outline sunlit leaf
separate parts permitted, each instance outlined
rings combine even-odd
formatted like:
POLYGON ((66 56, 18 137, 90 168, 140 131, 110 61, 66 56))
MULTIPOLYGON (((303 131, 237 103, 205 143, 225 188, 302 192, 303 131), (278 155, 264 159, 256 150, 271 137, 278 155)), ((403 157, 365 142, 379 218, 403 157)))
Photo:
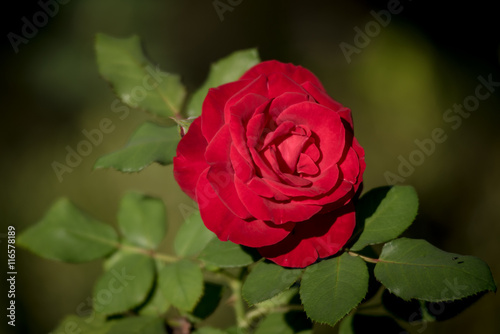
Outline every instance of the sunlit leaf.
POLYGON ((84 262, 103 257, 115 250, 118 244, 118 240, 117 235, 113 228, 92 218, 80 210, 75 206, 66 198, 62 198, 56 201, 40 222, 30 227, 19 235, 17 239, 18 243, 36 254, 45 258, 69 262, 84 262))
POLYGON ((454 300, 459 299, 485 291, 496 291, 496 286, 487 264, 475 257, 445 252, 435 247, 424 240, 401 238, 392 241, 384 245, 378 262, 375 267, 375 274, 378 280, 394 294, 405 300, 409 300, 413 298, 434 302, 454 300))
POLYGON ((221 241, 217 238, 213 238, 203 250, 199 256, 199 259, 206 263, 220 267, 239 267, 248 265, 257 260, 260 256, 252 249, 246 248, 228 241, 221 241))
POLYGON ((181 260, 181 261, 167 264, 159 273, 158 281, 158 285, 161 290, 164 297, 168 301, 174 306, 182 310, 191 311, 195 306, 203 293, 203 276, 200 267, 189 260, 181 260))
POLYGON ((272 263, 263 261, 256 264, 244 282, 242 289, 242 294, 246 301, 251 304, 255 304, 264 301, 289 288, 299 277, 302 272, 302 269, 291 269, 282 267, 272 263))
POLYGON ((215 234, 205 227, 200 215, 199 210, 188 217, 184 223, 181 226, 174 240, 174 249, 177 255, 186 257, 194 255, 198 253, 207 246, 207 245, 215 236, 215 234))
POLYGON ((100 74, 111 84, 115 92, 122 102, 134 108, 140 108, 157 115, 165 117, 173 116, 180 113, 182 105, 186 95, 186 91, 180 80, 179 76, 164 72, 154 65, 144 56, 139 37, 135 35, 128 38, 116 38, 102 34, 97 34, 95 45, 99 70, 100 74))
POLYGON ((346 315, 363 300, 367 292, 369 279, 366 264, 358 257, 354 257, 345 253, 340 256, 307 267, 301 282, 300 295, 307 315, 313 320, 320 323, 326 323, 333 326, 346 315))
POLYGON ((357 224, 356 231, 360 233, 359 238, 350 249, 355 251, 360 250, 368 245, 386 242, 397 237, 407 229, 414 220, 417 213, 418 205, 418 198, 415 189, 410 186, 395 186, 391 187, 384 187, 373 189, 362 197, 356 206, 357 224))
POLYGON ((101 157, 95 163, 94 168, 114 168, 123 172, 138 172, 154 162, 164 165, 171 164, 172 160, 176 153, 176 149, 180 138, 177 127, 173 126, 169 127, 164 127, 150 122, 146 122, 139 127, 132 135, 128 143, 121 149, 101 157))
POLYGON ((108 315, 122 313, 139 305, 144 302, 153 284, 155 272, 154 264, 154 260, 150 257, 138 254, 128 254, 123 256, 111 266, 101 277, 97 282, 94 288, 93 294, 94 300, 93 306, 96 312, 108 315))
POLYGON ((123 234, 128 241, 133 244, 140 247, 150 249, 156 249, 164 237, 166 230, 166 222, 165 207, 161 199, 150 197, 134 192, 129 192, 122 198, 118 214, 118 224, 123 234))

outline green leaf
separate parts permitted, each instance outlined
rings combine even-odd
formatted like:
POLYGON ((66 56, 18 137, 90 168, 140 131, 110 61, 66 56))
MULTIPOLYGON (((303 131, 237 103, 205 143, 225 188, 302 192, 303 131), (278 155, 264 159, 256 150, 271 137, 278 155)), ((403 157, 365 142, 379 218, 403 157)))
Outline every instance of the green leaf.
POLYGON ((268 299, 289 288, 299 277, 302 272, 302 269, 293 269, 285 268, 269 262, 259 262, 252 270, 244 282, 242 289, 242 295, 249 304, 255 304, 268 299))
POLYGON ((163 319, 156 316, 140 316, 138 317, 129 317, 117 320, 109 321, 112 325, 110 329, 106 334, 167 334, 164 324, 163 319))
POLYGON ((413 298, 434 302, 446 301, 459 299, 485 291, 496 291, 496 286, 488 265, 478 258, 471 256, 466 256, 445 252, 435 247, 424 240, 417 240, 405 238, 399 238, 384 245, 379 260, 375 267, 375 274, 378 280, 394 294, 405 300, 409 300, 413 298))
POLYGON ((235 244, 229 241, 221 241, 217 238, 213 238, 203 250, 199 256, 199 259, 208 264, 220 267, 240 267, 248 265, 256 261, 259 257, 255 250, 235 244))
POLYGON ((298 287, 292 287, 278 294, 271 298, 259 303, 256 305, 258 308, 267 312, 267 310, 271 310, 279 306, 290 304, 300 304, 300 298, 298 293, 299 291, 298 287))
POLYGON ((40 222, 30 227, 19 235, 17 241, 20 245, 45 258, 69 262, 83 262, 92 260, 103 257, 115 250, 118 244, 118 240, 117 235, 113 228, 90 217, 81 211, 76 207, 66 198, 62 198, 56 201, 40 222))
POLYGON ((320 323, 326 323, 333 326, 362 301, 367 292, 368 286, 368 270, 363 260, 358 257, 354 257, 345 253, 340 256, 309 266, 306 270, 301 281, 300 295, 307 315, 313 320, 320 323))
POLYGON ((139 127, 132 135, 126 146, 119 150, 101 157, 95 163, 94 168, 114 168, 123 172, 138 172, 154 162, 164 165, 171 164, 176 152, 177 145, 180 140, 180 136, 176 126, 168 127, 164 127, 150 122, 146 122, 139 127))
POLYGON ((160 289, 156 286, 153 291, 153 294, 144 307, 140 309, 139 314, 142 315, 148 315, 161 316, 166 313, 170 306, 170 303, 164 298, 162 293, 160 289))
MULTIPOLYGON (((156 281, 148 298, 144 304, 139 311, 139 315, 149 315, 162 317, 166 313, 170 306, 170 304, 164 297, 157 281, 156 281)), ((157 259, 155 262, 157 272, 160 272, 165 265, 165 263, 157 259)))
POLYGON ((158 285, 164 297, 174 306, 185 311, 191 311, 203 294, 203 276, 199 266, 187 260, 182 260, 178 262, 168 264, 159 272, 158 285))
POLYGON ((165 207, 161 199, 151 197, 141 194, 133 192, 129 192, 122 198, 118 214, 118 224, 127 241, 134 245, 148 249, 156 249, 165 236, 166 228, 166 222, 165 207))
POLYGON ((154 261, 151 257, 139 254, 127 254, 122 257, 111 265, 107 271, 97 281, 93 291, 94 303, 93 305, 96 312, 106 315, 118 314, 124 312, 142 304, 146 298, 153 284, 155 274, 154 261))
POLYGON ((254 334, 291 334, 298 333, 304 330, 310 329, 312 326, 311 322, 308 320, 304 312, 296 311, 292 311, 287 313, 273 313, 264 318, 258 326, 254 334))
POLYGON ((188 116, 201 116, 202 104, 208 92, 209 88, 217 87, 223 84, 238 80, 247 70, 260 62, 260 58, 256 49, 248 49, 235 52, 211 65, 210 71, 208 77, 204 83, 192 96, 188 104, 187 111, 188 116))
POLYGON ((112 327, 112 323, 103 321, 105 319, 93 316, 85 318, 80 317, 75 315, 69 315, 64 318, 59 324, 51 333, 55 334, 72 333, 100 334, 104 334, 108 333, 110 328, 112 327))
POLYGON ((374 329, 383 329, 383 334, 400 334, 407 333, 395 320, 387 316, 378 316, 358 314, 357 313, 353 315, 350 315, 343 319, 339 326, 339 334, 362 334, 374 332, 374 329))
POLYGON ((418 198, 415 189, 410 186, 395 186, 391 187, 384 187, 373 189, 362 197, 356 207, 357 223, 357 231, 361 232, 357 241, 350 249, 356 251, 363 249, 367 245, 382 243, 393 239, 397 237, 409 227, 415 218, 418 210, 418 198))
POLYGON ((180 80, 179 76, 160 71, 144 56, 139 37, 135 35, 128 38, 116 38, 102 34, 97 34, 95 45, 99 70, 100 74, 111 84, 115 92, 122 102, 134 108, 140 108, 153 114, 165 117, 173 116, 179 114, 186 95, 186 91, 180 80))
POLYGON ((181 226, 174 240, 174 249, 176 254, 183 257, 193 256, 203 250, 207 245, 215 236, 215 234, 205 227, 200 215, 199 210, 188 217, 184 223, 181 226))

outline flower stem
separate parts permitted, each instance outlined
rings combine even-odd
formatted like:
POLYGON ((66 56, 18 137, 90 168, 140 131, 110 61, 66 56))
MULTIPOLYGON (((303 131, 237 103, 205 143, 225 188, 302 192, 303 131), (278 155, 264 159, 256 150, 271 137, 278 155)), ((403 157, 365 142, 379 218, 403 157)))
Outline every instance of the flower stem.
POLYGON ((139 254, 141 254, 169 263, 174 262, 180 260, 177 257, 161 253, 158 253, 152 250, 150 250, 130 245, 119 243, 118 243, 116 248, 120 248, 124 250, 139 254))
POLYGON ((236 279, 229 279, 229 285, 232 291, 232 295, 230 298, 234 303, 234 308, 236 316, 237 327, 246 330, 249 324, 246 317, 244 303, 242 299, 241 288, 242 285, 240 281, 236 279))
POLYGON ((304 309, 302 305, 280 305, 282 306, 278 306, 270 308, 264 308, 262 307, 253 309, 247 313, 246 318, 247 322, 250 323, 256 319, 261 317, 262 316, 272 313, 285 313, 289 311, 304 311, 304 309))
POLYGON ((379 261, 379 259, 376 259, 365 256, 351 251, 348 251, 348 254, 352 256, 357 256, 361 258, 367 262, 374 263, 378 263, 379 261))

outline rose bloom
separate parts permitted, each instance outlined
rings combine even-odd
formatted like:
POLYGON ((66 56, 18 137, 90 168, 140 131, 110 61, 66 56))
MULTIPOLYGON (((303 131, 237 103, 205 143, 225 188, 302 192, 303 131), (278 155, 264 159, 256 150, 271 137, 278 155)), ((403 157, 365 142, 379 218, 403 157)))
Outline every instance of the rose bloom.
POLYGON ((328 96, 318 78, 305 68, 272 60, 263 62, 251 68, 239 80, 210 89, 204 101, 201 116, 196 118, 178 145, 174 165, 174 176, 183 191, 198 203, 203 223, 223 241, 228 241, 257 249, 263 257, 285 267, 306 267, 321 258, 332 256, 340 250, 350 238, 355 226, 355 213, 352 201, 360 187, 365 166, 363 149, 354 137, 351 111, 328 96))

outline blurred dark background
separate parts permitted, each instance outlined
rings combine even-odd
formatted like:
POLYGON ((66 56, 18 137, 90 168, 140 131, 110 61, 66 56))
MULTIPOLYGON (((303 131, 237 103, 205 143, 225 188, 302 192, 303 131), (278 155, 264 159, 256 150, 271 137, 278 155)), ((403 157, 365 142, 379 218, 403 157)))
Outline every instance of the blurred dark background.
MULTIPOLYGON (((7 226, 14 225, 18 233, 38 221, 56 198, 66 196, 100 220, 114 224, 119 200, 126 190, 135 189, 163 198, 167 204, 170 233, 162 248, 172 252, 171 240, 182 218, 178 204, 189 202, 172 178, 171 167, 151 166, 139 174, 124 174, 111 170, 91 170, 97 157, 122 147, 136 127, 148 117, 137 111, 122 121, 109 108, 115 98, 107 85, 99 76, 93 50, 94 36, 99 32, 121 37, 139 34, 152 61, 166 71, 180 74, 191 91, 202 83, 212 62, 238 49, 257 47, 263 60, 276 59, 301 65, 313 71, 322 81, 330 95, 353 110, 357 138, 366 150, 365 190, 387 184, 386 172, 397 174, 401 156, 407 160, 418 148, 414 141, 428 139, 435 128, 442 128, 447 137, 403 182, 417 188, 420 199, 419 218, 405 235, 427 240, 446 251, 474 255, 487 261, 498 283, 500 276, 500 210, 500 176, 499 87, 454 129, 442 118, 446 111, 475 93, 479 75, 499 83, 500 15, 494 1, 440 2, 402 0, 387 26, 372 30, 362 46, 347 59, 340 46, 343 42, 355 47, 356 27, 365 32, 366 25, 375 20, 371 13, 392 8, 394 1, 285 1, 243 0, 220 18, 211 1, 109 0, 65 0, 56 13, 15 51, 8 37, 10 32, 22 37, 23 17, 30 21, 43 9, 38 1, 21 1, 5 3, 2 12, 3 25, 1 98, 3 114, 0 135, 2 190, 0 204, 2 259, 5 263, 7 226), (73 148, 84 138, 82 131, 96 128, 103 117, 109 117, 116 126, 81 164, 59 182, 51 165, 54 161, 64 163, 67 145, 73 148)), ((23 250, 17 250, 17 320, 15 330, 2 321, 7 333, 48 333, 65 315, 74 313, 77 306, 91 295, 92 285, 100 272, 101 262, 73 265, 44 260, 23 250)), ((490 292, 455 319, 429 324, 420 333, 500 333, 500 300, 490 292)), ((219 312, 210 321, 231 321, 219 312)), ((409 326, 414 333, 424 327, 409 326)))

